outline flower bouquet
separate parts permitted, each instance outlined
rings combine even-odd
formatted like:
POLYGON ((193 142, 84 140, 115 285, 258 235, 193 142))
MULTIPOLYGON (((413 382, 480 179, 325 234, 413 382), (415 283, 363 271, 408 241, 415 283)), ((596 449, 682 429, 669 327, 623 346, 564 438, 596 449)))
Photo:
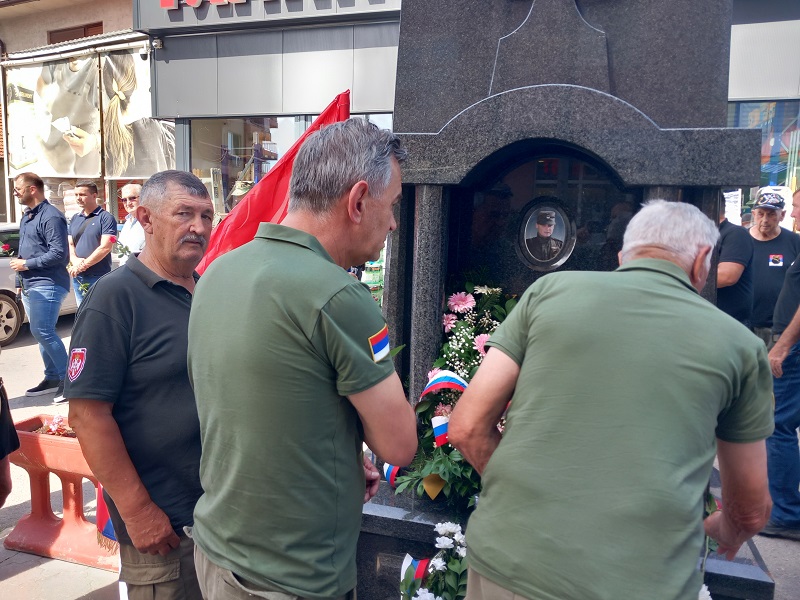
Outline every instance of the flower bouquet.
POLYGON ((474 505, 476 495, 480 490, 480 476, 458 451, 447 442, 447 421, 462 392, 486 355, 485 344, 491 335, 517 303, 516 297, 506 297, 501 289, 467 283, 464 291, 454 293, 449 296, 442 322, 445 339, 438 359, 429 375, 429 382, 415 409, 419 421, 418 430, 419 443, 417 454, 404 475, 398 475, 393 478, 399 494, 407 489, 413 490, 420 496, 425 493, 434 500, 441 492, 450 504, 458 508, 467 508, 474 505))
POLYGON ((460 525, 449 522, 436 524, 435 528, 437 535, 436 546, 439 550, 432 559, 415 560, 407 554, 401 569, 401 584, 400 588, 402 600, 461 600, 466 596, 467 576, 467 551, 465 538, 460 525))

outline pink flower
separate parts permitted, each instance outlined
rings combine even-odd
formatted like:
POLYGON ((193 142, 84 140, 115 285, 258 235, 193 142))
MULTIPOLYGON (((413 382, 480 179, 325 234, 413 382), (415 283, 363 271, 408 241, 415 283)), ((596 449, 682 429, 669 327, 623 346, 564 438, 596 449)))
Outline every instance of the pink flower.
POLYGON ((6 244, 8 243, 2 245, 2 250, 5 251, 9 251, 11 248, 10 244, 6 244))
POLYGON ((474 340, 474 345, 475 349, 479 352, 482 357, 486 355, 486 351, 485 346, 486 342, 489 340, 490 336, 489 334, 481 334, 476 336, 474 340))
POLYGON ((452 406, 440 403, 434 408, 434 415, 442 417, 449 416, 452 412, 452 406))
POLYGON ((462 292, 452 294, 448 300, 448 308, 454 312, 459 313, 463 313, 467 312, 474 307, 476 303, 474 297, 470 294, 462 292))
POLYGON ((427 376, 429 381, 441 371, 441 369, 439 368, 434 367, 431 371, 428 372, 427 376))
POLYGON ((447 313, 443 315, 442 323, 443 323, 445 333, 449 332, 455 325, 457 321, 456 315, 451 313, 447 313))
POLYGON ((115 243, 117 240, 116 236, 112 236, 114 235, 110 236, 110 241, 113 243, 115 243))

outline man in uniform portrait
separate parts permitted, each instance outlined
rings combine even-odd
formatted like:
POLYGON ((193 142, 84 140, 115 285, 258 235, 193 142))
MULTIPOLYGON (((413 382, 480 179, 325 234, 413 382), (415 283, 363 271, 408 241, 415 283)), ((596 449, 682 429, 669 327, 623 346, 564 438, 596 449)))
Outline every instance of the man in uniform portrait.
POLYGON ((556 221, 556 213, 552 210, 540 210, 536 218, 537 237, 527 238, 526 243, 527 248, 534 258, 540 261, 548 261, 555 258, 561 251, 563 247, 563 241, 552 237, 556 221))

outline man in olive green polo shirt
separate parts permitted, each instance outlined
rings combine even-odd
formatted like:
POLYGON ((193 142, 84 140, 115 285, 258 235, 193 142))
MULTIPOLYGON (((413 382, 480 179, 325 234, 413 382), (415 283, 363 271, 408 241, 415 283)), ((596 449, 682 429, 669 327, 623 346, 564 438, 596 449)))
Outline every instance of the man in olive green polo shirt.
POLYGON ((205 598, 351 599, 355 597, 357 541, 360 529, 361 504, 377 491, 377 472, 370 462, 362 463, 362 440, 382 459, 398 466, 410 463, 416 451, 416 422, 390 358, 387 326, 367 287, 348 275, 347 268, 378 258, 387 234, 397 227, 393 212, 401 197, 400 163, 406 156, 398 137, 359 118, 328 126, 310 136, 298 152, 290 185, 289 212, 282 225, 262 223, 253 241, 215 260, 204 274, 193 301, 189 330, 189 369, 197 401, 202 440, 201 481, 204 492, 196 507, 193 533, 198 577, 205 598))
POLYGON ((646 204, 627 226, 620 256, 622 266, 613 273, 571 272, 551 274, 535 282, 488 342, 491 349, 451 416, 448 438, 483 476, 483 492, 466 532, 470 562, 467 600, 526 598, 635 599, 683 600, 696 597, 703 581, 697 566, 704 531, 701 521, 704 491, 717 452, 722 483, 722 509, 705 520, 705 532, 720 543, 720 553, 732 558, 743 543, 762 528, 769 514, 765 442, 772 430, 772 388, 764 344, 746 328, 698 295, 706 280, 718 233, 712 221, 690 204, 657 201, 646 204), (502 440, 495 425, 511 399, 502 440))

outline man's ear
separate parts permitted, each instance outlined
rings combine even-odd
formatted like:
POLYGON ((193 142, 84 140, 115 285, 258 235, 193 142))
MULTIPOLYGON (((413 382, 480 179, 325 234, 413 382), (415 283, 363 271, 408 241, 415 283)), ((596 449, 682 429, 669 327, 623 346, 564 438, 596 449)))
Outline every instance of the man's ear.
POLYGON ((141 225, 145 233, 152 234, 153 232, 152 215, 151 210, 147 207, 140 205, 135 208, 135 216, 137 220, 141 225))
POLYGON ((706 267, 707 262, 707 258, 712 249, 711 246, 702 246, 699 250, 697 255, 693 262, 690 277, 692 285, 699 291, 704 287, 709 273, 709 268, 706 267))
POLYGON ((355 223, 361 223, 364 216, 367 198, 369 190, 368 185, 366 181, 360 180, 350 190, 347 197, 348 214, 351 221, 355 223))

